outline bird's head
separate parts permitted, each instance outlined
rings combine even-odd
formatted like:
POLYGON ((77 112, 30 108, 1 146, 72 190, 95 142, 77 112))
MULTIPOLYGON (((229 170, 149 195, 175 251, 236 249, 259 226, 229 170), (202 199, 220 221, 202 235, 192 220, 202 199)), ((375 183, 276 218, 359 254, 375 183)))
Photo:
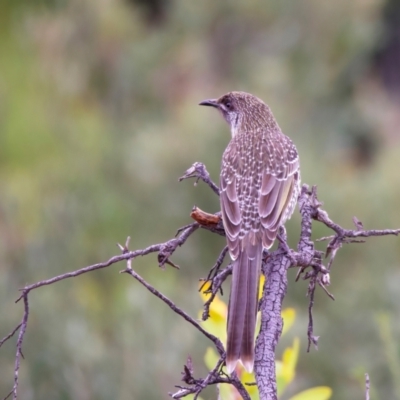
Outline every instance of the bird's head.
POLYGON ((216 99, 210 99, 200 102, 199 105, 210 106, 217 108, 231 127, 232 136, 235 136, 241 128, 245 130, 254 129, 260 126, 265 126, 273 116, 269 108, 262 100, 251 94, 243 92, 230 92, 216 99))

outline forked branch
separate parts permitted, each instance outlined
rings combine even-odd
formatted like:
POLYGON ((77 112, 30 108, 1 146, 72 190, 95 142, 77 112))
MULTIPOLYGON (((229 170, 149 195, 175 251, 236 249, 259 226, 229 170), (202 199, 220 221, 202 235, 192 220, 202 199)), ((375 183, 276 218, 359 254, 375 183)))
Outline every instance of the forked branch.
MULTIPOLYGON (((312 310, 315 290, 319 286, 333 299, 327 288, 330 280, 329 275, 335 256, 343 244, 360 243, 359 238, 387 235, 399 235, 400 229, 366 230, 358 219, 353 219, 356 229, 352 230, 345 229, 332 221, 318 200, 315 186, 310 189, 307 185, 303 185, 298 201, 302 220, 301 229, 297 250, 290 249, 287 243, 285 230, 281 228, 279 236, 279 244, 278 249, 263 256, 263 272, 268 278, 264 286, 263 295, 260 305, 261 317, 261 326, 256 345, 256 360, 255 367, 256 379, 261 398, 268 400, 276 400, 275 351, 282 330, 281 309, 287 286, 287 270, 291 267, 299 268, 297 279, 309 280, 308 289, 309 300, 308 350, 313 343, 316 347, 319 339, 314 334, 312 310), (314 243, 311 238, 313 220, 322 223, 333 231, 333 235, 319 240, 328 240, 325 256, 329 257, 327 265, 323 263, 324 253, 315 249, 314 243)), ((29 295, 31 291, 70 278, 111 266, 121 261, 126 261, 126 268, 120 272, 128 274, 134 278, 213 343, 220 357, 212 371, 204 378, 195 378, 190 357, 182 374, 182 380, 185 385, 177 385, 178 392, 170 394, 172 398, 179 399, 193 393, 196 399, 207 386, 225 383, 233 385, 244 399, 250 399, 249 394, 234 372, 230 377, 224 371, 225 353, 223 345, 219 339, 208 332, 194 319, 141 277, 132 267, 132 262, 136 257, 157 253, 159 267, 163 268, 167 265, 179 268, 171 259, 177 248, 185 244, 186 240, 199 228, 221 235, 225 235, 220 213, 208 214, 195 207, 191 214, 194 222, 179 229, 176 236, 167 241, 134 251, 129 250, 129 238, 124 246, 119 245, 122 254, 116 255, 107 261, 89 266, 28 285, 21 289, 21 295, 16 301, 23 299, 24 310, 21 322, 6 336, 0 340, 0 347, 18 332, 14 372, 14 383, 11 391, 3 399, 11 398, 16 400, 18 396, 20 362, 24 337, 27 327, 29 315, 29 295)), ((212 295, 204 305, 203 319, 208 319, 210 305, 218 291, 222 291, 222 284, 231 272, 231 265, 221 268, 227 253, 227 246, 221 252, 205 281, 210 283, 207 290, 212 295)), ((219 196, 219 188, 211 179, 203 163, 194 163, 180 179, 195 178, 197 183, 201 179, 219 196)), ((369 396, 367 387, 366 399, 369 396)))

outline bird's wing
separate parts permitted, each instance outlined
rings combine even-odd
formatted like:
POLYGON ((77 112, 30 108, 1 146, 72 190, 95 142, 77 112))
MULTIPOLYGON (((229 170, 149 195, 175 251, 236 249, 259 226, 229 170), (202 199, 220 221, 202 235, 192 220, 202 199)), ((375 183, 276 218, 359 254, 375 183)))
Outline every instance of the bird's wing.
POLYGON ((238 257, 240 249, 239 233, 241 229, 242 219, 237 190, 237 177, 240 170, 240 158, 235 143, 231 142, 225 151, 223 157, 223 166, 220 177, 220 194, 221 208, 224 225, 229 251, 232 258, 234 260, 238 257))
POLYGON ((223 157, 223 166, 220 179, 220 197, 223 220, 230 254, 233 260, 238 257, 241 246, 245 246, 249 257, 254 258, 253 250, 256 251, 257 238, 261 232, 263 248, 270 248, 275 240, 278 229, 291 215, 298 200, 295 198, 299 188, 299 161, 298 154, 294 145, 288 137, 282 135, 273 139, 268 138, 257 144, 247 142, 247 146, 252 146, 252 164, 244 167, 242 157, 247 148, 238 136, 233 139, 225 150, 223 157), (251 202, 246 203, 246 196, 250 196, 256 203, 251 202), (261 176, 256 173, 260 170, 261 176))
POLYGON ((261 185, 258 210, 262 227, 262 233, 263 247, 267 248, 271 247, 276 237, 278 228, 290 217, 298 199, 294 198, 298 192, 299 178, 299 161, 297 152, 294 145, 288 137, 284 136, 283 139, 273 141, 265 141, 262 145, 262 152, 264 159, 264 167, 262 171, 261 185))

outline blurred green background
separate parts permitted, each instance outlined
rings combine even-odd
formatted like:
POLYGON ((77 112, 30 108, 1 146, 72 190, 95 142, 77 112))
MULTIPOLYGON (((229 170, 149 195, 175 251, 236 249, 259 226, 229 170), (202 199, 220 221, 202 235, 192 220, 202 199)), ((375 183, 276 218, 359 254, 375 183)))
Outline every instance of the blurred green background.
MULTIPOLYGON (((177 179, 194 161, 204 161, 213 179, 217 182, 221 155, 229 139, 228 127, 216 112, 196 106, 199 101, 233 90, 244 90, 262 97, 271 107, 284 132, 292 137, 300 152, 303 182, 318 185, 320 198, 332 219, 350 229, 355 215, 369 228, 400 228, 399 198, 400 102, 400 3, 396 0, 215 1, 161 0, 4 0, 0 7, 0 338, 9 333, 20 321, 23 305, 14 303, 22 286, 108 259, 119 252, 115 244, 131 236, 131 250, 170 239, 178 227, 191 222, 189 214, 194 204, 212 213, 219 209, 218 198, 202 183, 195 188, 190 180, 179 183, 177 179)), ((20 399, 160 399, 175 388, 188 354, 192 355, 197 376, 206 374, 203 357, 208 342, 202 336, 127 275, 117 274, 125 265, 118 265, 39 289, 30 294, 30 318, 24 343, 20 377, 20 399)), ((333 399, 363 398, 363 373, 369 371, 374 398, 400 399, 399 377, 400 365, 400 254, 399 237, 371 238, 366 244, 344 247, 338 255, 331 276, 334 302, 318 291, 315 308, 315 334, 321 335, 319 350, 306 354, 307 307, 306 282, 294 283, 295 271, 289 273, 289 292, 284 305, 295 307, 299 318, 279 351, 298 334, 301 340, 300 362, 291 394, 311 386, 328 385, 334 389, 333 399)), ((134 269, 194 317, 201 307, 197 279, 206 276, 225 241, 207 232, 196 232, 172 259, 182 268, 159 270, 155 254, 134 261, 134 269)), ((12 389, 15 346, 15 337, 0 349, 0 398, 12 389)), ((299 231, 299 213, 287 224, 291 245, 295 245, 299 231)), ((315 238, 330 233, 315 224, 315 238)), ((216 398, 214 390, 204 398, 216 398)))

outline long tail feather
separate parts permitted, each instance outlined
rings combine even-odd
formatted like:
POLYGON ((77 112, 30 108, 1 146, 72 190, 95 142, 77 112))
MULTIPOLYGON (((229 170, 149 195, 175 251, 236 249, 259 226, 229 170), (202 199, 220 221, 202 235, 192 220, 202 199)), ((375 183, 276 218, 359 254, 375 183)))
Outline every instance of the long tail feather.
POLYGON ((252 372, 254 361, 254 341, 258 296, 258 288, 261 266, 261 257, 262 249, 261 244, 255 253, 255 257, 250 259, 245 249, 241 251, 233 266, 233 273, 228 312, 227 356, 226 361, 227 369, 229 373, 233 372, 239 359, 241 360, 246 370, 252 372))

